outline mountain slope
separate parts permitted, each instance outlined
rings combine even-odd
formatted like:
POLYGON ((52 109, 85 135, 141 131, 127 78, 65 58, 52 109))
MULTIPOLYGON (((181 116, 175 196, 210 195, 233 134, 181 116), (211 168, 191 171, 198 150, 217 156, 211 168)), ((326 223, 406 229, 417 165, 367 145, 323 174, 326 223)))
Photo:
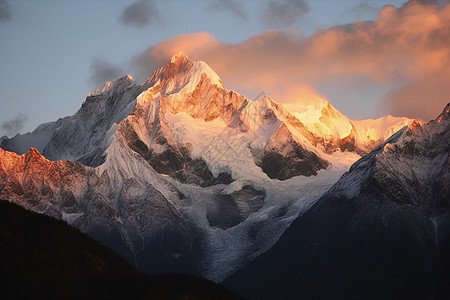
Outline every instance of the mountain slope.
MULTIPOLYGON (((172 176, 185 183, 184 179, 194 180, 193 176, 203 179, 208 175, 211 181, 211 174, 215 178, 222 172, 229 173, 234 179, 241 176, 229 162, 224 163, 220 160, 223 153, 209 153, 209 138, 240 138, 244 148, 248 148, 251 156, 246 159, 250 164, 255 165, 252 158, 253 152, 259 154, 254 159, 257 163, 275 149, 267 149, 271 137, 278 134, 287 125, 290 129, 283 135, 292 135, 291 139, 284 139, 282 146, 293 143, 305 154, 314 158, 313 160, 304 159, 304 163, 308 166, 307 170, 293 169, 285 179, 298 175, 316 175, 318 170, 326 168, 329 164, 325 159, 320 159, 320 155, 296 127, 310 134, 297 119, 297 126, 288 120, 289 113, 268 97, 253 102, 234 92, 225 89, 219 77, 204 62, 194 62, 182 54, 173 57, 170 64, 156 71, 148 81, 152 83, 150 88, 138 96, 135 113, 126 120, 129 130, 133 130, 139 141, 141 147, 135 144, 131 146, 147 159, 158 172, 172 176), (194 133, 201 130, 201 137, 194 133), (251 143, 257 138, 259 143, 251 143), (190 170, 190 175, 186 174, 185 170, 190 170), (198 167, 190 167, 193 163, 198 167)), ((224 151, 237 152, 233 145, 225 145, 224 151)), ((284 153, 284 157, 290 155, 295 159, 300 152, 284 153)), ((197 184, 206 185, 199 178, 197 184)), ((267 172, 263 166, 263 172, 267 172)))
POLYGON ((450 209, 449 178, 450 104, 437 119, 423 126, 415 123, 392 136, 385 144, 380 146, 354 164, 348 172, 306 212, 296 219, 272 248, 225 281, 226 285, 250 299, 292 298, 315 299, 445 299, 450 296, 450 251, 450 209))
POLYGON ((0 275, 0 296, 4 299, 45 298, 83 299, 98 298, 170 299, 237 299, 237 297, 223 287, 208 281, 190 276, 174 275, 149 276, 138 271, 113 252, 99 243, 89 238, 65 223, 46 216, 33 213, 6 201, 0 201, 0 262, 2 266, 2 271, 0 275))
POLYGON ((59 160, 63 159, 82 162, 87 165, 96 166, 102 163, 104 159, 101 155, 107 147, 107 133, 115 123, 118 123, 133 111, 136 98, 146 86, 138 86, 131 76, 126 75, 111 82, 107 82, 104 87, 89 94, 79 110, 72 116, 66 117, 53 122, 43 124, 37 127, 33 132, 22 135, 16 135, 13 139, 4 140, 1 145, 3 149, 21 154, 27 152, 30 147, 36 148, 47 158, 51 160, 59 160))
MULTIPOLYGON (((327 135, 325 129, 314 129, 307 119, 300 119, 268 96, 254 101, 225 88, 217 74, 205 63, 192 61, 180 53, 159 69, 142 85, 138 85, 128 76, 119 78, 90 94, 76 115, 41 125, 34 132, 3 140, 1 146, 9 152, 0 152, 0 193, 6 199, 67 221, 86 233, 111 247, 141 269, 150 272, 165 271, 192 272, 217 281, 221 280, 272 246, 297 215, 311 206, 325 190, 329 189, 359 156, 353 135, 327 135), (35 144, 45 157, 34 150, 26 151, 35 144), (10 151, 24 152, 24 157, 14 156, 10 151)), ((333 127, 334 122, 351 122, 328 104, 316 111, 321 123, 333 127)), ((404 119, 393 120, 387 128, 403 127, 404 119)))
MULTIPOLYGON (((98 171, 77 162, 61 161, 52 162, 43 157, 36 149, 32 149, 20 156, 14 153, 0 149, 0 197, 21 205, 31 210, 49 215, 66 221, 119 253, 132 263, 150 273, 167 272, 184 272, 198 274, 194 248, 197 241, 196 229, 174 207, 170 201, 180 200, 178 193, 169 183, 157 178, 153 182, 136 179, 131 176, 118 184, 112 173, 98 171)), ((142 175, 152 171, 141 168, 142 175)))
POLYGON ((192 140, 193 136, 174 131, 174 121, 190 122, 190 118, 204 121, 216 131, 214 135, 223 138, 230 135, 241 137, 248 147, 256 164, 271 178, 286 179, 300 175, 312 176, 331 163, 325 154, 346 150, 364 153, 413 120, 405 118, 390 118, 390 123, 382 120, 351 121, 334 108, 326 100, 318 99, 315 107, 308 107, 305 111, 292 114, 281 105, 266 96, 254 102, 235 92, 226 90, 217 74, 204 62, 192 61, 180 52, 172 58, 169 64, 155 71, 140 87, 129 75, 121 77, 90 93, 79 110, 75 115, 39 126, 35 131, 2 141, 1 148, 23 155, 31 146, 39 150, 47 159, 56 160, 67 159, 95 167, 103 163, 113 135, 122 121, 129 123, 130 135, 138 137, 134 150, 140 150, 159 173, 172 175, 183 182, 196 175, 198 183, 202 185, 209 168, 216 178, 215 168, 227 169, 227 165, 213 166, 218 162, 204 153, 199 153, 198 140, 192 140), (268 170, 263 160, 274 161, 273 156, 288 160, 274 170, 268 170), (287 169, 282 167, 299 160, 303 167, 287 169), (287 144, 294 145, 295 151, 286 151, 287 144), (279 147, 273 147, 273 138, 277 138, 279 147), (140 149, 144 145, 149 149, 140 149))

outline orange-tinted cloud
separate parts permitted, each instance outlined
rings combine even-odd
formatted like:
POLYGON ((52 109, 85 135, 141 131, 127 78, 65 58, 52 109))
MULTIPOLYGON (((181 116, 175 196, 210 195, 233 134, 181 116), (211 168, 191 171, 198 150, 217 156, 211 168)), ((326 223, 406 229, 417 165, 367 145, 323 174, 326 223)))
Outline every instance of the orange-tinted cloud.
MULTIPOLYGON (((205 32, 178 36, 155 45, 134 59, 134 62, 146 72, 150 72, 167 61, 175 52, 182 51, 193 59, 206 61, 221 77, 227 87, 240 91, 246 91, 249 97, 263 91, 280 101, 288 103, 302 101, 307 97, 295 92, 298 86, 307 86, 313 90, 320 86, 337 79, 363 77, 388 87, 402 87, 386 95, 385 101, 380 100, 380 105, 384 105, 388 112, 427 120, 436 116, 449 99, 450 73, 450 5, 427 4, 411 1, 402 7, 386 6, 382 9, 377 20, 369 22, 358 22, 325 30, 319 29, 307 38, 297 31, 282 32, 276 31, 268 31, 250 38, 238 44, 229 44, 218 41, 214 35, 205 32)), ((364 89, 362 85, 353 88, 364 89)))
POLYGON ((433 76, 423 80, 412 82, 388 94, 384 104, 387 110, 391 112, 394 115, 410 115, 425 121, 436 117, 438 114, 450 100, 450 83, 448 77, 433 76))

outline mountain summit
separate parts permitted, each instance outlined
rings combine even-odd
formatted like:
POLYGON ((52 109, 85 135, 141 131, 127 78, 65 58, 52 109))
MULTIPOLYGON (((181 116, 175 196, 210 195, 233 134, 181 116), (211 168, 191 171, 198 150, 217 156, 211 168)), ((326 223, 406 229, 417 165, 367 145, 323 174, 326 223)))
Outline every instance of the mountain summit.
POLYGON ((323 99, 317 107, 292 113, 268 96, 252 101, 240 94, 226 89, 217 74, 204 62, 191 60, 183 54, 178 54, 139 86, 129 75, 117 79, 90 93, 76 114, 37 127, 33 132, 11 138, 2 138, 0 157, 0 196, 35 211, 48 214, 66 221, 113 249, 140 268, 148 272, 191 272, 217 281, 223 279, 269 248, 297 216, 314 204, 324 191, 331 187, 360 155, 376 144, 383 142, 390 133, 409 124, 413 120, 397 118, 352 122, 323 99))

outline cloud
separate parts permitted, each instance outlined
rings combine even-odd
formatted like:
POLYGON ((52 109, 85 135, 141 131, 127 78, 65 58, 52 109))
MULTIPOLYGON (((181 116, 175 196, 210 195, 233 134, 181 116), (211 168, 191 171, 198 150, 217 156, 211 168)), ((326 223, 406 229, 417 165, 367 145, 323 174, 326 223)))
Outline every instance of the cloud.
POLYGON ((237 17, 243 20, 247 20, 248 19, 248 15, 243 5, 237 1, 235 0, 213 0, 209 7, 209 9, 213 11, 218 10, 223 10, 227 11, 231 13, 237 17))
POLYGON ((111 63, 106 61, 99 58, 95 58, 92 62, 90 68, 91 74, 88 81, 96 87, 103 86, 103 84, 114 79, 123 75, 124 74, 123 70, 119 67, 111 63))
POLYGON ((411 2, 416 2, 422 4, 434 4, 443 5, 450 2, 449 0, 411 0, 405 3, 407 4, 411 2))
POLYGON ((350 13, 360 18, 370 15, 371 16, 375 16, 378 14, 382 7, 379 2, 376 1, 378 0, 363 0, 352 5, 349 10, 350 13))
POLYGON ((392 91, 386 96, 384 104, 387 110, 394 115, 409 115, 425 121, 435 118, 439 112, 443 109, 446 104, 450 102, 450 82, 448 77, 433 76, 429 78, 415 82, 408 83, 400 88, 392 91))
POLYGON ((157 22, 160 18, 159 13, 154 2, 150 0, 140 0, 126 7, 122 13, 121 18, 122 23, 126 25, 131 25, 137 27, 143 27, 153 22, 157 22))
POLYGON ((15 135, 17 133, 22 129, 24 125, 28 120, 27 116, 23 114, 18 114, 13 118, 8 121, 7 121, 0 123, 0 128, 6 135, 11 136, 15 135))
POLYGON ((264 9, 262 13, 262 21, 265 26, 269 28, 284 28, 292 26, 295 22, 299 20, 310 11, 310 7, 307 1, 303 0, 281 0, 279 1, 269 1, 264 9))
POLYGON ((0 0, 0 23, 6 22, 10 20, 11 18, 11 10, 10 5, 7 0, 0 0))
POLYGON ((179 35, 174 38, 164 41, 154 46, 148 48, 147 50, 133 58, 131 62, 132 67, 135 71, 137 80, 143 80, 150 76, 154 70, 167 63, 173 55, 181 51, 185 53, 193 54, 192 59, 199 59, 204 55, 208 55, 214 53, 214 48, 218 47, 220 51, 220 46, 224 46, 215 38, 215 36, 206 32, 201 32, 194 34, 187 34, 179 35))
MULTIPOLYGON (((337 82, 347 82, 349 89, 360 91, 362 96, 369 89, 368 84, 385 87, 385 95, 378 96, 377 101, 384 110, 383 114, 389 113, 428 120, 434 118, 440 111, 450 97, 450 5, 424 4, 416 2, 410 2, 399 8, 392 6, 384 6, 376 21, 360 22, 318 30, 312 35, 305 37, 300 32, 293 30, 287 32, 269 31, 253 36, 242 42, 235 44, 223 43, 213 35, 206 32, 176 36, 151 47, 133 59, 134 64, 138 71, 139 79, 146 77, 157 67, 167 63, 171 56, 179 51, 186 53, 191 59, 206 61, 219 75, 227 87, 241 92, 252 98, 263 90, 280 102, 294 104, 309 101, 314 93, 309 92, 320 90, 337 82), (299 86, 306 86, 311 90, 305 93, 299 86)), ((351 104, 366 109, 369 103, 362 98, 351 104)))

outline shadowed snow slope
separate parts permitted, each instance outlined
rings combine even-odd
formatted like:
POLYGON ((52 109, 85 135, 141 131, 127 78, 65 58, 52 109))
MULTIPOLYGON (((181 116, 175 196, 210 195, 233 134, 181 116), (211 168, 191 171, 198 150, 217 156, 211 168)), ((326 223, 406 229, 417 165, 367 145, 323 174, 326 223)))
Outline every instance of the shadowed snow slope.
POLYGON ((450 103, 438 118, 422 126, 415 122, 395 134, 383 144, 356 162, 347 173, 306 212, 298 217, 285 232, 273 247, 224 282, 242 295, 251 299, 289 299, 293 298, 312 299, 448 299, 450 295, 450 156, 450 103))

